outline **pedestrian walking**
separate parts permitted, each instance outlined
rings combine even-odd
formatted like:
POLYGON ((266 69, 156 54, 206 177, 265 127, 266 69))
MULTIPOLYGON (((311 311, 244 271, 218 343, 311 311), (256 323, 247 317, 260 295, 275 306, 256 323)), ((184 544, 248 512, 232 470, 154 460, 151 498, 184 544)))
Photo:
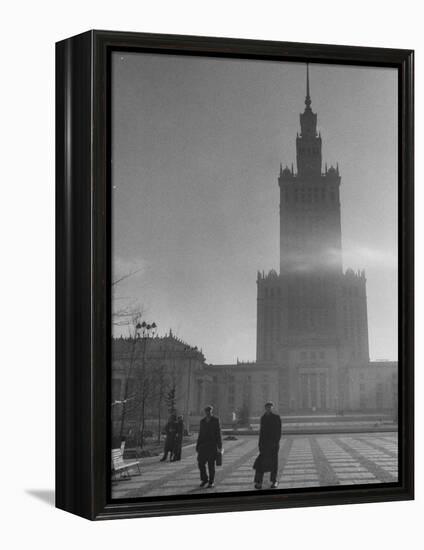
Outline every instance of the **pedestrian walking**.
POLYGON ((173 452, 172 461, 177 461, 181 460, 182 444, 183 443, 184 429, 183 416, 180 414, 177 418, 177 422, 175 439, 173 452))
POLYGON ((253 466, 256 472, 254 477, 255 489, 262 489, 263 477, 265 472, 270 472, 271 488, 277 488, 278 484, 277 480, 279 443, 281 438, 281 420, 280 416, 272 411, 273 407, 272 401, 265 404, 265 412, 261 418, 260 424, 259 443, 259 454, 253 466))
POLYGON ((205 487, 206 485, 210 488, 214 487, 215 471, 215 463, 218 453, 222 453, 222 443, 219 419, 212 414, 213 410, 213 406, 206 406, 204 410, 205 416, 200 422, 199 432, 196 447, 196 451, 198 454, 198 464, 201 482, 199 487, 205 487), (206 464, 208 468, 208 473, 206 470, 206 464))
POLYGON ((166 461, 169 453, 170 455, 170 460, 172 460, 175 443, 175 440, 177 431, 177 427, 176 414, 171 414, 164 430, 165 435, 166 435, 164 447, 164 452, 163 456, 159 461, 166 461))

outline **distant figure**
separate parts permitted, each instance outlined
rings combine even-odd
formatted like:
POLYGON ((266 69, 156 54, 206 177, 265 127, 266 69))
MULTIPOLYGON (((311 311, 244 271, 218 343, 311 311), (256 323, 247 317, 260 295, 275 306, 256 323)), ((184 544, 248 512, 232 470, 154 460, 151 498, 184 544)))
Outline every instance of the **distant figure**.
POLYGON ((259 455, 256 459, 253 467, 256 471, 254 481, 256 489, 262 489, 263 476, 265 472, 270 472, 271 488, 277 488, 278 484, 277 480, 279 444, 281 437, 281 420, 280 416, 272 411, 273 405, 272 401, 265 404, 265 412, 261 418, 260 424, 259 443, 259 455))
POLYGON ((232 413, 232 425, 234 430, 237 430, 237 421, 238 423, 237 413, 238 412, 234 411, 232 413))
POLYGON ((164 432, 166 436, 165 440, 164 449, 164 454, 160 461, 166 461, 169 453, 170 455, 170 459, 172 459, 174 448, 177 430, 176 414, 172 414, 169 418, 168 422, 165 427, 164 432))
POLYGON ((176 433, 173 452, 172 461, 177 461, 181 460, 182 444, 183 442, 184 430, 183 415, 178 415, 177 422, 176 433))
POLYGON ((213 407, 208 405, 204 410, 205 416, 200 422, 199 433, 196 446, 196 450, 198 454, 198 464, 201 482, 200 487, 208 485, 208 489, 214 487, 215 469, 215 462, 217 457, 217 453, 222 451, 222 443, 220 426, 218 418, 212 415, 213 407), (206 463, 208 467, 208 475, 206 471, 206 463))

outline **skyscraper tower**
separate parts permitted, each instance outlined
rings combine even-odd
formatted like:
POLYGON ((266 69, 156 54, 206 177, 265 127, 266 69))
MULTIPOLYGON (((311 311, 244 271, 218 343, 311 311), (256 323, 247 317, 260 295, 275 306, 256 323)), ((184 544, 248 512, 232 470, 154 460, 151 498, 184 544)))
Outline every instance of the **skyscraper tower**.
POLYGON ((310 92, 309 69, 307 64, 306 75, 306 92, 304 112, 300 114, 300 132, 296 138, 296 170, 287 166, 283 169, 281 163, 278 181, 280 192, 280 271, 271 270, 268 274, 258 272, 257 323, 257 362, 278 363, 281 372, 282 409, 294 410, 326 409, 339 407, 344 395, 339 383, 343 368, 355 361, 368 361, 368 339, 365 273, 348 270, 343 274, 342 258, 340 188, 341 178, 338 165, 322 168, 322 138, 317 129, 317 114, 313 112, 310 92))
POLYGON ((317 133, 317 116, 312 110, 309 83, 309 67, 307 67, 307 81, 304 113, 300 114, 300 124, 301 132, 296 138, 297 173, 287 167, 283 170, 281 165, 278 179, 280 190, 280 274, 296 273, 301 274, 323 272, 341 273, 342 268, 340 211, 339 191, 341 179, 338 168, 331 167, 322 174, 322 141, 320 133, 317 133))

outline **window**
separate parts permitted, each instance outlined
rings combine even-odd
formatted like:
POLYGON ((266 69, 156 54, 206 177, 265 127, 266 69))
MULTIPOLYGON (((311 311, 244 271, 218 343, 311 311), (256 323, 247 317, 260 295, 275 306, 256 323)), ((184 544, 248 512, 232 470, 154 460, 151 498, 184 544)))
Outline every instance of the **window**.
MULTIPOLYGON (((212 388, 212 400, 217 406, 219 399, 219 395, 218 388, 219 388, 217 383, 214 383, 213 387, 212 388)), ((215 378, 217 377, 212 377, 215 378)))
POLYGON ((305 360, 306 358, 306 353, 305 351, 301 351, 300 354, 300 359, 305 360))
POLYGON ((319 354, 319 358, 321 359, 325 359, 325 353, 324 351, 320 351, 319 354))
POLYGON ((228 389, 228 404, 231 406, 233 406, 235 401, 235 388, 232 384, 228 389))

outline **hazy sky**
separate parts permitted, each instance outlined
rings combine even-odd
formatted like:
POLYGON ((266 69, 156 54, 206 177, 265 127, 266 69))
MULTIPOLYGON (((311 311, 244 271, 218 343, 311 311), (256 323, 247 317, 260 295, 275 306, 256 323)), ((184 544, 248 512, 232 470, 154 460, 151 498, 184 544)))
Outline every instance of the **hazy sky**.
MULTIPOLYGON (((222 363, 255 359, 256 333, 256 271, 279 267, 279 163, 295 165, 295 140, 305 96, 306 64, 126 53, 113 55, 112 130, 113 196, 113 279, 135 270, 141 270, 115 287, 116 305, 138 302, 146 309, 147 320, 155 320, 161 333, 171 330, 190 344, 203 349, 207 362, 222 363)), ((370 359, 397 359, 397 75, 394 69, 322 65, 310 65, 312 108, 318 115, 318 127, 323 139, 323 163, 339 163, 341 178, 342 243, 344 268, 366 269, 367 280, 370 359)))

